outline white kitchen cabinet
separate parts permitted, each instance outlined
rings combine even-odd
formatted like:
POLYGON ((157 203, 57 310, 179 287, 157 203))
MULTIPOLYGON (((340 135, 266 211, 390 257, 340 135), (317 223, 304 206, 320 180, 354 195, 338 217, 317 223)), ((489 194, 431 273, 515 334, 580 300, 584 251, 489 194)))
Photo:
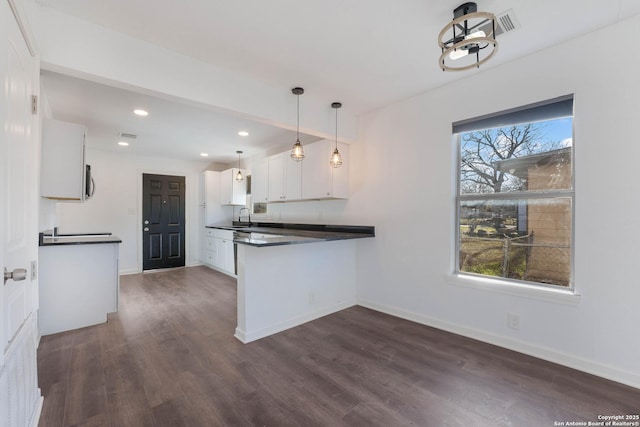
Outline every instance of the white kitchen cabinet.
POLYGON ((48 245, 39 247, 39 326, 41 335, 46 335, 107 322, 107 313, 118 311, 119 276, 118 269, 118 243, 48 245))
POLYGON ((208 171, 202 172, 200 180, 200 206, 204 208, 203 223, 205 226, 224 221, 228 215, 226 215, 220 203, 221 177, 221 173, 219 172, 206 170, 208 171))
POLYGON ((280 202, 300 200, 302 195, 301 191, 302 187, 302 174, 303 162, 297 162, 291 159, 288 151, 268 157, 268 198, 269 202, 280 202))
MULTIPOLYGON (((243 206, 246 205, 246 180, 238 181, 235 179, 239 169, 235 168, 231 168, 224 171, 220 172, 220 205, 239 205, 243 206)), ((241 169, 243 176, 246 176, 246 171, 241 169)))
POLYGON ((338 148, 342 156, 343 162, 342 166, 338 168, 334 168, 329 164, 330 156, 335 148, 335 142, 328 140, 322 140, 304 146, 305 154, 304 165, 302 171, 302 199, 348 199, 349 152, 349 146, 338 142, 338 148))
POLYGON ((229 230, 215 229, 210 228, 205 231, 203 252, 204 256, 202 261, 207 265, 225 273, 231 275, 235 275, 235 257, 233 239, 233 231, 229 230))
POLYGON ((251 187, 251 200, 255 203, 264 203, 268 202, 269 176, 269 158, 264 158, 256 163, 252 168, 251 187))
POLYGON ((201 261, 206 265, 211 266, 216 266, 218 262, 217 259, 217 246, 216 241, 213 234, 210 229, 205 229, 203 237, 202 257, 201 261))
POLYGON ((218 258, 217 267, 222 271, 227 273, 231 275, 235 275, 235 260, 233 239, 232 235, 230 238, 226 238, 218 239, 218 245, 217 250, 218 258))
POLYGON ((41 155, 41 196, 62 201, 84 201, 86 190, 85 180, 86 176, 85 149, 86 126, 50 119, 44 119, 42 128, 41 155))

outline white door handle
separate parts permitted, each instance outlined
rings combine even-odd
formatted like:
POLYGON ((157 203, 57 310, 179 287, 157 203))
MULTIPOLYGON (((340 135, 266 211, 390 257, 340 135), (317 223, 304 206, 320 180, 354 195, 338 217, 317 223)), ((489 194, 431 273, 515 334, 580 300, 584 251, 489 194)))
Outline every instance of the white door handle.
POLYGON ((26 279, 27 274, 27 270, 23 268, 17 268, 10 272, 5 267, 4 270, 4 281, 5 285, 6 283, 10 278, 14 281, 21 281, 26 279))

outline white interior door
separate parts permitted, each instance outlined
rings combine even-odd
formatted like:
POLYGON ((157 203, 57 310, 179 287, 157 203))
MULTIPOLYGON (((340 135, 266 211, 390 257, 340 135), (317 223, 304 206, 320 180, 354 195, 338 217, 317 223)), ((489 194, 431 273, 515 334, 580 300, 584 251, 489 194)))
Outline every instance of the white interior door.
POLYGON ((37 60, 32 57, 8 2, 0 0, 0 80, 2 84, 0 102, 0 265, 17 276, 25 276, 22 280, 10 278, 0 287, 0 403, 0 426, 27 426, 37 421, 37 409, 41 399, 37 385, 36 347, 37 339, 37 324, 35 320, 38 300, 36 275, 31 271, 37 260, 38 205, 37 184, 39 161, 37 116, 33 115, 31 105, 32 95, 37 94, 37 60))
POLYGON ((8 280, 3 285, 3 350, 13 338, 35 307, 34 291, 31 278, 31 261, 37 260, 37 208, 36 185, 38 157, 37 148, 37 135, 34 135, 33 116, 31 108, 31 98, 35 91, 33 85, 34 61, 29 52, 16 23, 12 25, 7 25, 10 32, 5 43, 6 52, 3 56, 6 63, 4 76, 2 80, 4 88, 3 104, 0 117, 4 133, 0 147, 0 156, 3 160, 2 175, 4 194, 2 198, 3 208, 3 219, 0 231, 2 242, 0 253, 4 253, 3 267, 19 276, 21 269, 26 270, 25 280, 8 280))

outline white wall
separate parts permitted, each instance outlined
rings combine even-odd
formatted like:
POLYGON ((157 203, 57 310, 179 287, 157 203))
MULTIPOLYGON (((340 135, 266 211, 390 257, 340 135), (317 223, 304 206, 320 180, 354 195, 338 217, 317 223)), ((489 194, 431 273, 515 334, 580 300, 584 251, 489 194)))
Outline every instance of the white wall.
POLYGON ((640 127, 637 105, 640 87, 638 56, 628 54, 628 47, 640 42, 640 16, 619 24, 493 69, 468 72, 468 78, 367 115, 361 119, 360 156, 353 175, 362 177, 349 205, 362 213, 362 222, 375 224, 377 237, 360 243, 358 258, 359 299, 364 305, 519 350, 640 387, 640 343, 638 339, 640 288, 637 263, 640 228, 636 226, 640 203, 636 190, 640 127), (544 298, 531 293, 506 292, 462 284, 451 278, 454 255, 454 145, 451 138, 452 122, 571 93, 575 93, 575 284, 581 298, 544 298), (520 314, 520 331, 507 328, 507 312, 520 314))
POLYGON ((187 216, 186 241, 186 265, 194 265, 199 263, 200 231, 198 201, 199 178, 200 172, 207 168, 207 162, 197 162, 163 158, 135 156, 108 151, 86 148, 87 163, 92 166, 92 174, 96 183, 95 197, 84 203, 57 203, 57 223, 60 233, 82 233, 111 232, 122 239, 119 255, 119 268, 121 273, 139 272, 141 268, 141 249, 140 245, 141 223, 141 173, 150 173, 186 176, 186 212, 187 216))
MULTIPOLYGON (((375 225, 377 238, 358 240, 358 293, 362 304, 532 354, 640 387, 640 343, 636 331, 640 321, 640 288, 634 266, 640 229, 634 225, 640 202, 632 188, 640 150, 636 100, 640 91, 640 80, 636 76, 640 60, 628 49, 640 40, 640 16, 499 67, 468 71, 463 80, 361 117, 359 143, 351 145, 351 197, 349 201, 305 202, 270 206, 270 215, 280 220, 375 225), (451 122, 559 96, 575 93, 576 214, 575 219, 575 283, 581 299, 573 301, 457 284, 451 277, 454 240, 453 145, 451 141, 451 122), (519 313, 521 326, 519 332, 507 328, 506 312, 519 313)), ((233 90, 216 93, 213 80, 233 88, 225 79, 209 79, 224 72, 117 34, 82 22, 47 9, 38 20, 45 66, 108 81, 120 81, 124 87, 145 87, 155 94, 159 92, 258 116, 285 127, 294 123, 282 92, 268 86, 256 88, 269 102, 243 106, 233 90), (115 67, 111 64, 131 63, 130 58, 138 58, 133 67, 115 67), (162 62, 164 73, 147 73, 162 62), (170 77, 177 75, 194 77, 178 82, 170 77), (78 38, 71 28, 92 37, 78 38), (208 83, 205 90, 191 82, 208 83), (268 113, 277 104, 276 114, 268 113)), ((82 210, 96 216, 96 223, 126 239, 121 249, 121 269, 136 267, 135 229, 138 201, 131 187, 138 168, 177 170, 191 168, 166 159, 135 160, 104 153, 88 160, 96 168, 103 163, 109 176, 99 178, 97 198, 84 205, 66 205, 60 210, 62 231, 73 231, 87 220, 82 210), (100 199, 101 179, 112 179, 114 189, 100 199), (127 215, 130 207, 136 208, 136 215, 127 215)), ((320 119, 315 134, 330 133, 329 121, 320 119)), ((189 186, 192 199, 198 194, 189 186)))

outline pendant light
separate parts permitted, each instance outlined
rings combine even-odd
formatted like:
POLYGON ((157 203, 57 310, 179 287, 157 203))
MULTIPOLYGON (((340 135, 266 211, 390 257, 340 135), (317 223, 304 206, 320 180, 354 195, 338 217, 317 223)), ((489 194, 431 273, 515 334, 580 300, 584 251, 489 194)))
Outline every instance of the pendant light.
POLYGON ((299 99, 300 95, 304 93, 304 89, 299 87, 292 88, 292 93, 297 96, 297 138, 295 143, 291 151, 291 159, 298 162, 304 160, 304 151, 299 138, 299 115, 300 111, 299 104, 299 99))
POLYGON ((238 154, 238 171, 235 178, 236 180, 236 181, 240 182, 244 180, 243 173, 242 175, 242 171, 240 168, 240 155, 244 152, 239 150, 235 152, 238 154))
POLYGON ((336 114, 336 118, 335 125, 336 123, 335 144, 335 149, 331 155, 329 164, 336 169, 342 165, 342 157, 338 149, 338 109, 342 107, 342 104, 339 102, 335 102, 331 104, 331 107, 335 109, 336 114))

